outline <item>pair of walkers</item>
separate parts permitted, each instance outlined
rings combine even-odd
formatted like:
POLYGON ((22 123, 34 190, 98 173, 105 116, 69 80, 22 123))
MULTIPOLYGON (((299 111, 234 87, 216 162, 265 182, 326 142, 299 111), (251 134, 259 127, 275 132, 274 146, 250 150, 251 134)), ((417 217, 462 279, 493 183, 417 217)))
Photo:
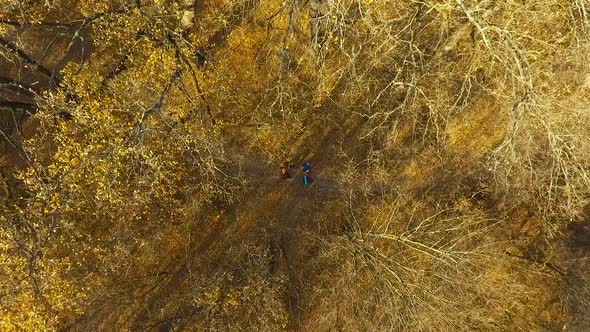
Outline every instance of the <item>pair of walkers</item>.
MULTIPOLYGON (((307 162, 302 163, 300 168, 303 175, 303 184, 306 186, 312 183, 312 179, 310 175, 312 167, 312 165, 310 161, 305 161, 307 162)), ((281 167, 280 168, 281 179, 286 179, 291 178, 291 176, 290 171, 293 166, 289 161, 285 161, 281 167)))

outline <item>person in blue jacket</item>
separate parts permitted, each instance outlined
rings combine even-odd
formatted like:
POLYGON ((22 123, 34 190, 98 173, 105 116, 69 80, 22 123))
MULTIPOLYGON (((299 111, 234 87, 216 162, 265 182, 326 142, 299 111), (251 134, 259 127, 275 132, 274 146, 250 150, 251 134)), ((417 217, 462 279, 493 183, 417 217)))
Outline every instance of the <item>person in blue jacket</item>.
POLYGON ((303 182, 305 186, 309 185, 310 184, 312 180, 310 176, 310 171, 311 173, 312 166, 310 161, 305 161, 301 166, 301 170, 303 174, 303 182))

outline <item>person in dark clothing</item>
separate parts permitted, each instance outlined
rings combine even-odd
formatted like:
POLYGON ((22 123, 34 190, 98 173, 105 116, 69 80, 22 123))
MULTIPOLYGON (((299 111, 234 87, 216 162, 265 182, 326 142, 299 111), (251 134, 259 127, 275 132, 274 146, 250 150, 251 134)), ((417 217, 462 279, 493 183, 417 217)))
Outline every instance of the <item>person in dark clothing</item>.
POLYGON ((291 178, 290 171, 293 165, 288 161, 285 161, 281 167, 280 168, 280 174, 282 179, 286 179, 291 178))

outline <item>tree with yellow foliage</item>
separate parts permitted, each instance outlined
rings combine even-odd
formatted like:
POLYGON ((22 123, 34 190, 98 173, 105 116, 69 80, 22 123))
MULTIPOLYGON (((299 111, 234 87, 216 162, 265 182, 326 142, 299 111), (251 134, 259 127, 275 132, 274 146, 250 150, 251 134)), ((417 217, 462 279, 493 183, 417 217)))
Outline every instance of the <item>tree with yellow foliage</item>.
POLYGON ((584 254, 570 239, 584 236, 590 193, 590 135, 588 123, 588 5, 586 1, 356 0, 74 0, 26 1, 0 0, 0 148, 7 152, 0 169, 0 330, 110 329, 261 330, 501 330, 584 329, 589 295, 584 254), (316 185, 304 189, 291 182, 273 182, 267 167, 286 155, 293 159, 313 159, 318 171, 316 185))

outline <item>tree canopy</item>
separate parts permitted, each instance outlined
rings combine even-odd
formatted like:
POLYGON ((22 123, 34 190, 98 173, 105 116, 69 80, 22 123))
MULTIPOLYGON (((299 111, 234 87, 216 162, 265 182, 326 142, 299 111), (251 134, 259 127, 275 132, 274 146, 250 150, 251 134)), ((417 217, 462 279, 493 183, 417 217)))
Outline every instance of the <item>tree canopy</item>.
POLYGON ((590 87, 589 54, 590 4, 585 0, 443 0, 99 0, 0 0, 0 329, 8 331, 87 330, 260 330, 359 331, 584 330, 590 327, 590 273, 588 261, 590 228, 590 87), (286 160, 297 163, 313 161, 312 186, 303 186, 295 169, 293 180, 281 181, 277 168, 286 160))

